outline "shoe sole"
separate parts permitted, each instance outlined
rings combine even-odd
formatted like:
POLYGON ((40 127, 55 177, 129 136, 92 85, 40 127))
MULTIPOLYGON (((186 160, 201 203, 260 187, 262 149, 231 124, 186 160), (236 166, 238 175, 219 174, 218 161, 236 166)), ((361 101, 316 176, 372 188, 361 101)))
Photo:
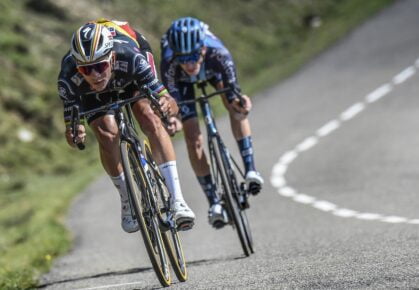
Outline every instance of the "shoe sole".
POLYGON ((139 231, 140 228, 139 227, 135 229, 129 231, 124 229, 125 228, 121 228, 127 233, 133 233, 139 231))
POLYGON ((222 228, 227 224, 222 221, 215 221, 212 225, 215 229, 220 229, 222 228))
POLYGON ((254 182, 250 182, 248 187, 248 191, 253 195, 257 195, 261 190, 262 187, 261 184, 254 182))
MULTIPOLYGON (((123 229, 125 228, 121 225, 122 229, 126 232, 129 233, 133 233, 139 231, 140 227, 138 224, 138 220, 137 223, 137 228, 130 230, 123 229)), ((136 220, 136 218, 137 217, 133 216, 133 219, 136 220)))
POLYGON ((194 220, 189 218, 180 218, 176 220, 177 230, 180 231, 186 231, 192 229, 194 225, 194 220))

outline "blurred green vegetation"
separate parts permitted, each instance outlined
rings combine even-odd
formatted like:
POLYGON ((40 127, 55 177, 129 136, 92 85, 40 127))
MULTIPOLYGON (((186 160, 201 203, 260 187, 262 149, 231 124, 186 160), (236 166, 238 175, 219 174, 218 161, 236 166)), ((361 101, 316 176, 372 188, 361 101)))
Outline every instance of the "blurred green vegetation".
POLYGON ((288 76, 303 64, 380 8, 390 4, 393 0, 239 0, 232 1, 178 0, 88 0, 23 0, 19 1, 1 0, 0 5, 0 65, 3 69, 0 78, 0 289, 26 288, 34 286, 39 275, 49 267, 53 258, 67 250, 71 239, 62 226, 62 220, 72 196, 79 192, 100 170, 95 145, 91 135, 85 152, 76 152, 68 147, 63 137, 62 106, 56 91, 56 80, 60 67, 61 58, 68 49, 72 32, 86 21, 101 17, 128 21, 148 38, 158 60, 160 38, 173 19, 183 16, 198 17, 210 25, 210 29, 223 40, 232 53, 237 65, 240 84, 246 93, 252 94, 288 76))

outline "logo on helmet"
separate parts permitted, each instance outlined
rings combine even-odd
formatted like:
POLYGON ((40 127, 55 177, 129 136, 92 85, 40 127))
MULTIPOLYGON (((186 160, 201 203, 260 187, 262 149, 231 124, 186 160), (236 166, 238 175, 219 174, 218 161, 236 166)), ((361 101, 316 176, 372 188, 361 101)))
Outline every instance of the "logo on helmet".
POLYGON ((85 40, 91 40, 92 38, 92 33, 89 34, 90 31, 91 33, 92 29, 91 27, 87 27, 82 30, 82 31, 84 35, 83 35, 85 40))
POLYGON ((107 55, 111 50, 113 46, 113 38, 111 33, 108 28, 100 24, 94 23, 89 23, 80 27, 73 35, 71 43, 71 53, 76 60, 80 64, 92 63, 99 60, 107 55))

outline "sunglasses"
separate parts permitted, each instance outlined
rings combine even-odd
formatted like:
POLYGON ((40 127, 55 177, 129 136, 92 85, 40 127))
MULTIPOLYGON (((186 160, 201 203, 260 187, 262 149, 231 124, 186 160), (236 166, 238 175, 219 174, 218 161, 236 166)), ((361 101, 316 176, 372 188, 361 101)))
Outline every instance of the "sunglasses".
POLYGON ((180 55, 176 56, 177 61, 182 64, 191 63, 197 63, 201 56, 201 51, 199 51, 194 53, 185 55, 180 55))
POLYGON ((106 60, 92 64, 84 65, 78 65, 77 67, 80 73, 81 73, 88 76, 89 75, 91 74, 93 70, 94 70, 100 74, 104 72, 110 65, 110 59, 108 59, 106 60))

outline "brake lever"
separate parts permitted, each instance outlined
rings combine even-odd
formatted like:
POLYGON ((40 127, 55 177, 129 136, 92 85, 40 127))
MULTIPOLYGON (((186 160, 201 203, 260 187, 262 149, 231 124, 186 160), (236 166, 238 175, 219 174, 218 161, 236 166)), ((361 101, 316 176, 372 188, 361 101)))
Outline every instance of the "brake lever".
POLYGON ((82 143, 81 142, 77 143, 76 140, 78 136, 78 127, 80 124, 79 106, 78 105, 74 105, 72 108, 72 114, 71 119, 72 117, 71 128, 72 126, 73 143, 77 146, 79 150, 83 150, 85 149, 85 145, 82 143))
POLYGON ((240 88, 235 87, 231 87, 231 89, 233 93, 234 94, 238 97, 239 101, 241 107, 244 108, 244 102, 241 92, 240 88))

